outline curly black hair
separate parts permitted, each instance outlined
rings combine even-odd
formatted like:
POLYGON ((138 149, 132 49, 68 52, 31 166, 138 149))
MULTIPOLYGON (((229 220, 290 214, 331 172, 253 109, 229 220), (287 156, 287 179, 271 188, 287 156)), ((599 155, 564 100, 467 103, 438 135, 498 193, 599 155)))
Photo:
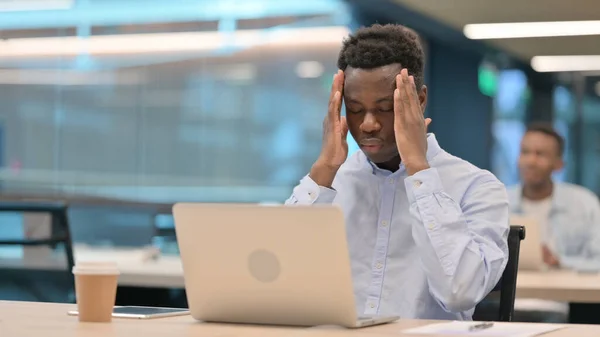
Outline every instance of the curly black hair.
POLYGON ((562 157, 564 153, 565 149, 565 141, 563 137, 555 130, 551 123, 545 122, 533 122, 527 126, 526 133, 534 132, 538 132, 546 135, 554 139, 557 145, 557 149, 558 155, 562 157))
POLYGON ((419 38, 418 34, 412 30, 404 26, 395 24, 388 24, 384 25, 376 24, 369 27, 360 28, 356 32, 345 39, 338 60, 338 68, 345 71, 348 66, 353 68, 368 69, 372 69, 391 64, 398 63, 409 71, 409 74, 413 75, 418 89, 423 83, 424 53, 419 38))

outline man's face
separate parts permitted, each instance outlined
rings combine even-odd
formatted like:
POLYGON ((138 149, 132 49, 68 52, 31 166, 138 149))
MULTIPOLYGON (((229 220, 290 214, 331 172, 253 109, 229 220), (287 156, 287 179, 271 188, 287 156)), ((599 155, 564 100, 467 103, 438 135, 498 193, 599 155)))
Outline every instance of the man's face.
POLYGON ((557 141, 553 137, 541 132, 530 131, 526 133, 522 140, 521 145, 520 158, 519 156, 518 165, 523 185, 538 186, 545 183, 550 180, 553 172, 562 168, 563 163, 559 153, 559 147, 557 141))
MULTIPOLYGON (((346 115, 349 131, 367 157, 376 164, 381 164, 397 158, 398 154, 394 130, 394 90, 396 89, 395 78, 400 72, 402 68, 400 64, 394 64, 372 69, 361 69, 348 67, 345 71, 344 100, 346 109, 346 115)), ((424 86, 419 93, 420 102, 423 110, 426 102, 426 90, 424 86)))

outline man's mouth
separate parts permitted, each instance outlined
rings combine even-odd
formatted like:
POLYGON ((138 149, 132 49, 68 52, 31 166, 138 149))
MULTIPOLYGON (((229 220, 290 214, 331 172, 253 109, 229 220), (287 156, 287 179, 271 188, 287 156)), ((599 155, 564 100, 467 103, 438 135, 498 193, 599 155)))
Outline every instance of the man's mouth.
POLYGON ((360 142, 359 146, 363 151, 371 153, 375 153, 379 151, 383 147, 383 143, 381 140, 375 139, 367 139, 369 140, 364 140, 360 142))
POLYGON ((534 178, 535 178, 541 175, 542 174, 538 171, 536 170, 529 170, 525 169, 527 170, 522 170, 521 173, 523 177, 534 178))

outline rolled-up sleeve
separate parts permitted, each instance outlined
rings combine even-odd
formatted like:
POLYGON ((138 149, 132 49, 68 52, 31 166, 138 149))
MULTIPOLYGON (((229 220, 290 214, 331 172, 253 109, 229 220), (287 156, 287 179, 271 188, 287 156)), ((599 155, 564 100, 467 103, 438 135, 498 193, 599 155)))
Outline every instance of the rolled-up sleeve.
POLYGON ((328 204, 332 203, 337 193, 335 190, 320 186, 311 179, 307 174, 294 189, 292 194, 289 199, 286 200, 285 205, 300 205, 323 204, 328 204))
POLYGON ((415 219, 412 234, 420 253, 421 261, 428 280, 430 292, 446 311, 459 312, 473 309, 494 287, 500 279, 508 260, 509 205, 505 186, 490 173, 486 171, 474 173, 478 176, 469 183, 462 200, 454 200, 445 191, 439 175, 434 167, 419 172, 405 179, 405 184, 410 206, 410 213, 415 219))

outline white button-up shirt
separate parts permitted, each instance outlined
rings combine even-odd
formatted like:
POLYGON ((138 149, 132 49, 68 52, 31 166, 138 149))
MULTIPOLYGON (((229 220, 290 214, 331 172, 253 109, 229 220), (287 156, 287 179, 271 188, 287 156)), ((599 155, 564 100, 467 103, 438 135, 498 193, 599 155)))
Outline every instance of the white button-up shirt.
POLYGON ((490 292, 500 279, 508 259, 507 237, 509 229, 508 201, 505 186, 490 173, 449 154, 440 148, 433 134, 429 134, 427 157, 430 167, 409 177, 403 165, 394 173, 376 168, 360 150, 350 157, 337 172, 331 189, 318 186, 309 176, 303 178, 286 204, 332 203, 341 206, 345 216, 356 304, 359 315, 398 315, 405 318, 470 320, 476 304, 490 292))
MULTIPOLYGON (((554 182, 554 187, 549 214, 547 219, 537 219, 542 223, 547 224, 545 230, 553 234, 548 238, 551 242, 546 242, 558 257, 561 267, 584 270, 600 270, 600 203, 597 196, 592 192, 583 187, 567 183, 554 182)), ((511 213, 526 215, 522 203, 522 185, 517 185, 508 189, 511 213)))

